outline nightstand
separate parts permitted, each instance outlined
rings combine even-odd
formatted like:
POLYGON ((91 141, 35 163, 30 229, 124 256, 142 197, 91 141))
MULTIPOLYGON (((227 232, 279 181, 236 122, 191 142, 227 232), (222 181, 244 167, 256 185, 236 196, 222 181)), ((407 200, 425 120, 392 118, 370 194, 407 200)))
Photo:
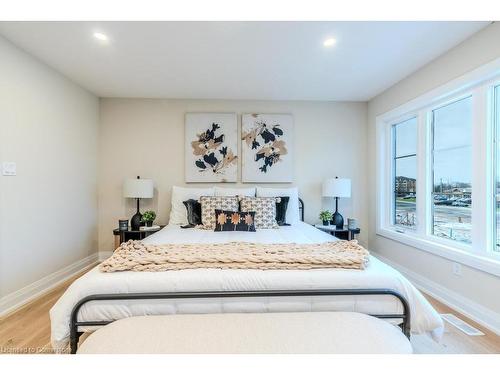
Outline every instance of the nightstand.
POLYGON ((113 234, 115 238, 115 249, 119 247, 121 243, 126 242, 130 240, 141 240, 152 234, 157 232, 166 226, 164 225, 160 225, 160 228, 148 230, 133 230, 129 229, 125 231, 120 231, 118 228, 113 230, 113 234))
POLYGON ((351 240, 356 239, 356 235, 360 233, 360 229, 358 228, 352 229, 348 229, 347 225, 341 229, 337 229, 335 225, 322 225, 318 224, 314 226, 316 227, 316 228, 329 233, 336 237, 340 239, 347 240, 351 240))

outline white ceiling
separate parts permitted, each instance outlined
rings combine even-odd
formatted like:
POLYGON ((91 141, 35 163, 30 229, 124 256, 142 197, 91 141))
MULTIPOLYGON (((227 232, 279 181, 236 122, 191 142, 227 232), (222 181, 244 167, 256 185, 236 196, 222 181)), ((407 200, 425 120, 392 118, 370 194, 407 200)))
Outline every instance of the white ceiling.
POLYGON ((0 34, 100 97, 141 97, 288 100, 341 100, 364 101, 370 99, 486 26, 489 22, 0 22, 0 34), (111 40, 107 45, 97 41, 92 35, 96 30, 107 34, 111 40), (328 49, 322 45, 327 36, 337 38, 337 45, 328 49))

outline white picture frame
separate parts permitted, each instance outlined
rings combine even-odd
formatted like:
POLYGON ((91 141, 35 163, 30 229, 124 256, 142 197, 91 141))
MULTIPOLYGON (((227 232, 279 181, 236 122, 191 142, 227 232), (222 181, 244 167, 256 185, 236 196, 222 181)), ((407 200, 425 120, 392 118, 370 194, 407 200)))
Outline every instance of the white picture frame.
POLYGON ((294 139, 294 127, 293 116, 290 114, 243 114, 241 132, 242 182, 249 183, 286 183, 293 182, 293 161, 294 139))
POLYGON ((236 113, 186 113, 185 118, 185 182, 190 183, 204 183, 237 182, 238 176, 238 136, 237 117, 236 113))

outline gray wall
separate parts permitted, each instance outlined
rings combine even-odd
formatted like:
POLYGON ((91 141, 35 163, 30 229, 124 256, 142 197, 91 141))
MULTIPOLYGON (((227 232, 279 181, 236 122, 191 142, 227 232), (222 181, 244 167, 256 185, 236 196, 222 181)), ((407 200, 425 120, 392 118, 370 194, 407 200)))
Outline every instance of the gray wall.
POLYGON ((0 298, 20 289, 97 251, 97 169, 98 99, 53 70, 17 48, 0 36, 0 160, 17 162, 17 176, 10 177, 0 176, 0 298))

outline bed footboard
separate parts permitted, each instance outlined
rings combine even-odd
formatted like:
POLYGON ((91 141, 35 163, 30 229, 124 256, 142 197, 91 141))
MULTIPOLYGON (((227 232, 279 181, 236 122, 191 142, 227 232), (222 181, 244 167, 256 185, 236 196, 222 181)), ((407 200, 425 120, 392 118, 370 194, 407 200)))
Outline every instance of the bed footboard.
POLYGON ((102 326, 113 322, 111 321, 78 321, 78 314, 82 306, 88 302, 93 301, 132 300, 150 300, 173 299, 221 298, 261 297, 320 296, 342 296, 387 295, 392 296, 399 300, 403 309, 403 313, 389 314, 368 314, 381 319, 402 319, 401 328, 406 337, 410 338, 410 311, 408 301, 399 293, 390 289, 316 289, 314 290, 264 290, 258 291, 194 292, 143 293, 109 294, 99 294, 87 296, 78 302, 74 307, 71 313, 70 324, 70 346, 71 354, 75 354, 77 350, 79 338, 82 333, 78 331, 79 327, 90 326, 102 326))

